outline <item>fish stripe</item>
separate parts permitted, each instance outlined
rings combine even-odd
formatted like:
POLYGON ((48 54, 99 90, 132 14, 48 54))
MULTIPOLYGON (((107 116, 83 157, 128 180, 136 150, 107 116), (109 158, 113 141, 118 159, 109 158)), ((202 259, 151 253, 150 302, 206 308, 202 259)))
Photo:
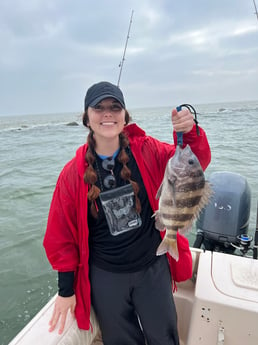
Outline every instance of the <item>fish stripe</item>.
POLYGON ((169 239, 176 239, 177 237, 177 231, 172 231, 174 232, 170 231, 167 231, 166 233, 166 237, 169 239))
POLYGON ((183 208, 188 207, 186 208, 191 208, 195 206, 200 202, 201 196, 197 196, 195 197, 186 199, 176 200, 176 206, 179 208, 183 208))
POLYGON ((178 229, 178 225, 168 225, 165 227, 167 231, 166 234, 167 237, 167 232, 171 231, 175 231, 175 233, 178 229))
POLYGON ((168 206, 169 207, 173 206, 173 201, 170 199, 164 199, 166 200, 162 199, 161 202, 162 205, 164 206, 168 206))
POLYGON ((188 178, 197 178, 199 177, 203 179, 203 170, 201 169, 196 169, 198 170, 193 170, 190 172, 189 173, 188 178))
POLYGON ((193 215, 192 213, 185 213, 181 214, 163 214, 162 216, 165 220, 167 219, 177 221, 186 221, 192 219, 193 215))
MULTIPOLYGON (((191 197, 198 196, 202 196, 204 192, 205 188, 203 189, 193 191, 183 192, 184 191, 178 192, 177 192, 176 196, 176 200, 181 199, 185 199, 191 197)), ((168 204, 166 205, 170 207, 173 206, 173 201, 171 198, 171 196, 167 195, 169 196, 164 196, 161 198, 160 199, 159 203, 163 203, 168 204)))
MULTIPOLYGON (((196 206, 201 201, 199 200, 203 197, 200 195, 195 196, 186 198, 181 198, 176 200, 176 207, 181 209, 182 208, 192 208, 196 206)), ((168 206, 166 202, 164 201, 162 201, 161 205, 163 208, 163 210, 162 214, 166 212, 167 210, 167 213, 172 213, 173 211, 178 212, 176 209, 176 208, 163 207, 164 206, 168 206)))
POLYGON ((177 188, 177 192, 186 192, 199 190, 204 188, 205 184, 205 180, 203 179, 198 182, 199 183, 195 182, 191 182, 179 184, 177 188))
POLYGON ((182 208, 192 208, 196 206, 199 203, 202 196, 198 195, 199 196, 190 196, 186 198, 179 198, 176 200, 176 204, 172 207, 173 209, 182 208))

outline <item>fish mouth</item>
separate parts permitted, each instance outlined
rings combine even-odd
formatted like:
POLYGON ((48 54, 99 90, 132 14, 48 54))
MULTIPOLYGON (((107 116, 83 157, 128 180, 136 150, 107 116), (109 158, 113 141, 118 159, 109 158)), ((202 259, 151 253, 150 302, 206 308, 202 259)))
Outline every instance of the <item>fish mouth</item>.
POLYGON ((189 145, 188 144, 183 148, 179 146, 176 147, 176 151, 175 153, 177 157, 182 157, 187 156, 185 157, 193 155, 193 153, 189 145))
POLYGON ((187 145, 183 148, 178 145, 177 144, 176 150, 171 162, 172 166, 172 169, 177 169, 177 171, 182 171, 186 169, 188 165, 189 166, 198 166, 199 162, 198 159, 192 151, 190 146, 188 145, 187 145))
POLYGON ((176 150, 177 153, 179 154, 188 153, 192 152, 190 146, 187 144, 183 149, 181 146, 177 145, 176 150))

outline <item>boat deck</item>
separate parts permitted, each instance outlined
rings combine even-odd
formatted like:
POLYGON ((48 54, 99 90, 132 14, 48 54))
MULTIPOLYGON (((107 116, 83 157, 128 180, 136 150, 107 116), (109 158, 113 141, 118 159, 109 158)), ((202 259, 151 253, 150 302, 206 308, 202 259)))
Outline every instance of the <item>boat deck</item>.
MULTIPOLYGON (((258 345, 258 333, 257 329, 258 319, 258 260, 220 253, 204 252, 192 248, 193 264, 193 278, 177 285, 177 290, 174 295, 178 318, 178 328, 180 339, 180 345, 192 345, 201 344, 218 345, 229 344, 240 345, 244 344, 253 345, 258 345)), ((46 345, 103 345, 99 331, 99 327, 93 309, 91 313, 92 331, 83 331, 78 329, 76 322, 69 313, 63 334, 59 335, 56 329, 53 333, 48 333, 48 322, 51 317, 55 301, 55 296, 49 302, 8 345, 26 345, 31 344, 46 345)))
MULTIPOLYGON (((56 297, 55 295, 45 306, 8 345, 18 345, 39 344, 46 345, 44 344, 53 345, 103 345, 98 324, 93 310, 91 313, 91 317, 92 331, 84 331, 78 329, 76 321, 68 314, 65 329, 62 335, 58 335, 57 329, 51 333, 48 332, 48 321, 50 320, 56 297)), ((180 327, 180 324, 185 325, 188 317, 190 323, 189 315, 191 314, 187 311, 179 314, 179 334, 181 333, 184 338, 180 338, 180 345, 185 345, 184 339, 188 335, 184 327, 180 327)), ((188 296, 187 302, 190 306, 192 302, 191 299, 191 294, 193 294, 193 283, 189 282, 183 287, 188 296)), ((186 300, 181 298, 181 292, 177 291, 175 298, 176 306, 181 309, 186 300)))

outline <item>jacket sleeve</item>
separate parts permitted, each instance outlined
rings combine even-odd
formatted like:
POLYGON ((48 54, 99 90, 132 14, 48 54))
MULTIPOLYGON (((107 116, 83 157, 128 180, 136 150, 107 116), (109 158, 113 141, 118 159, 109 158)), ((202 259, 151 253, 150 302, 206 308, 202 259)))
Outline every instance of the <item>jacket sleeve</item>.
POLYGON ((43 244, 45 248, 46 254, 50 263, 54 269, 60 272, 75 271, 78 265, 79 258, 78 239, 78 232, 76 210, 76 201, 69 185, 67 177, 62 170, 57 182, 50 208, 46 232, 44 238, 43 244))
POLYGON ((168 260, 170 264, 170 267, 174 284, 176 283, 174 282, 181 282, 190 279, 192 276, 192 255, 190 250, 189 243, 188 239, 184 236, 179 234, 179 232, 177 232, 177 243, 179 255, 179 260, 177 261, 172 258, 169 254, 167 254, 168 260))
MULTIPOLYGON (((211 153, 210 148, 205 131, 200 127, 199 128, 200 134, 198 135, 197 136, 196 125, 194 125, 191 131, 183 135, 183 146, 186 146, 188 143, 191 148, 193 152, 197 157, 204 171, 206 169, 210 162, 211 158, 211 153)), ((175 130, 173 133, 174 141, 175 145, 177 145, 177 136, 175 130)))

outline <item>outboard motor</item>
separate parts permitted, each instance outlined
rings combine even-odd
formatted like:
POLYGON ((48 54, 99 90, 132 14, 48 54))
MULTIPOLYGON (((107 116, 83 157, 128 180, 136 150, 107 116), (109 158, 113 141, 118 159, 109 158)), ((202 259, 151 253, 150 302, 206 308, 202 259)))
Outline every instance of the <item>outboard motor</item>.
POLYGON ((215 251, 219 251, 227 253, 233 253, 236 247, 245 243, 247 244, 246 251, 248 250, 251 240, 247 234, 249 222, 251 199, 251 194, 249 186, 246 179, 242 176, 238 174, 230 172, 215 172, 210 175, 209 182, 213 191, 213 194, 209 203, 202 211, 196 223, 197 231, 197 235, 196 240, 193 246, 199 248, 203 245, 208 250, 215 251))

